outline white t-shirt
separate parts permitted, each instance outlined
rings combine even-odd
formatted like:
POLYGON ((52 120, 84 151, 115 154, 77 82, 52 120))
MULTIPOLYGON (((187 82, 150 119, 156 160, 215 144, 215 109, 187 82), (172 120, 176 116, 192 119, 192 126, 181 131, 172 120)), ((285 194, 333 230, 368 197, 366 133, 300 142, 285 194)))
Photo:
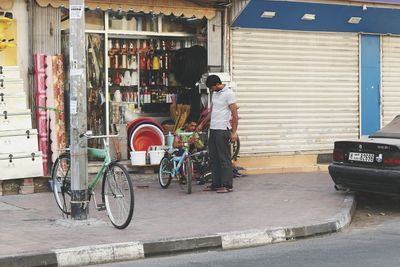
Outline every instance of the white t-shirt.
POLYGON ((231 117, 231 111, 229 107, 231 104, 236 103, 236 98, 233 92, 230 87, 226 86, 223 89, 217 92, 214 91, 212 97, 212 112, 211 116, 210 129, 219 130, 226 130, 227 128, 231 129, 230 121, 231 117))

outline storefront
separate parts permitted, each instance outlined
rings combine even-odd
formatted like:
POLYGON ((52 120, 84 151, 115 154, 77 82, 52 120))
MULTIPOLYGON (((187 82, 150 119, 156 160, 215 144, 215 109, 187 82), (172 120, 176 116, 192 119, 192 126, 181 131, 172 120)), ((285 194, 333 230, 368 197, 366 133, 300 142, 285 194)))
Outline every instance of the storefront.
POLYGON ((400 14, 399 6, 373 3, 358 3, 353 5, 333 3, 316 3, 293 1, 265 1, 251 0, 232 24, 232 76, 236 86, 236 92, 240 108, 239 132, 241 137, 241 154, 261 154, 326 153, 331 151, 335 140, 353 138, 369 134, 387 123, 400 112, 398 104, 399 72, 399 29, 395 27, 400 14))
MULTIPOLYGON (((203 73, 211 68, 215 71, 222 71, 222 21, 221 10, 213 6, 213 0, 201 5, 191 1, 176 0, 167 2, 156 0, 152 1, 85 1, 87 80, 88 128, 97 134, 119 133, 126 136, 122 146, 130 146, 129 141, 132 129, 128 126, 130 122, 142 117, 150 117, 160 123, 171 119, 171 104, 176 103, 178 108, 176 112, 178 117, 184 112, 180 105, 191 106, 190 113, 186 109, 185 117, 200 115, 200 90, 195 85, 203 73), (193 75, 185 70, 198 69, 193 75), (180 77, 175 73, 186 73, 185 77, 180 77), (184 61, 174 60, 183 57, 184 61)), ((52 1, 36 0, 36 13, 46 10, 44 16, 34 16, 33 23, 37 26, 45 24, 54 35, 60 33, 60 43, 57 39, 49 41, 58 47, 64 59, 66 93, 68 94, 69 22, 68 1, 52 1)), ((38 47, 52 37, 38 34, 34 43, 38 47)), ((185 121, 183 117, 174 121, 171 129, 182 126, 185 121)), ((33 53, 46 53, 45 49, 33 53)), ((68 109, 68 102, 64 104, 68 109)))

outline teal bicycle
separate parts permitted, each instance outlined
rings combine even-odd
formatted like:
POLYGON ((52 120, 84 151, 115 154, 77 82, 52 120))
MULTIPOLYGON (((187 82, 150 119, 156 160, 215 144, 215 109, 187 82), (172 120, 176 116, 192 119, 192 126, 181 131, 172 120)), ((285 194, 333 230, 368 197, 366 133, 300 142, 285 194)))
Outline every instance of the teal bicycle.
MULTIPOLYGON (((179 183, 182 189, 188 193, 186 194, 191 194, 192 188, 193 163, 190 156, 189 151, 189 147, 187 142, 185 142, 183 148, 183 155, 176 155, 177 149, 171 149, 167 150, 165 156, 161 159, 160 163, 159 172, 159 182, 162 188, 164 189, 168 188, 173 178, 178 178, 179 183)), ((179 133, 176 135, 191 137, 193 134, 193 132, 188 132, 184 133, 179 133)))
MULTIPOLYGON (((89 132, 80 136, 89 139, 99 138, 103 140, 104 149, 93 148, 87 147, 88 154, 98 158, 102 158, 103 162, 95 177, 88 187, 89 197, 89 202, 92 197, 97 211, 106 210, 112 224, 119 229, 125 229, 130 223, 133 215, 134 207, 134 197, 133 184, 129 174, 125 167, 116 161, 111 160, 107 139, 116 136, 110 135, 92 136, 89 132), (102 183, 101 194, 101 203, 97 203, 95 196, 95 190, 101 179, 102 183)), ((53 184, 53 191, 57 205, 64 214, 70 215, 71 211, 71 174, 70 170, 71 166, 71 154, 67 151, 59 155, 52 168, 51 177, 53 184)))

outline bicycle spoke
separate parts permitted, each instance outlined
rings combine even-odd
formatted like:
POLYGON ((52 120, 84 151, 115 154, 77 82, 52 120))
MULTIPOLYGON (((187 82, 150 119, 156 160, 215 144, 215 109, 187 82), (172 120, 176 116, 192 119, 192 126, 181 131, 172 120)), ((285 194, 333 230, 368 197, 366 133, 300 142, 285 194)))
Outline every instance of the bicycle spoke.
POLYGON ((122 166, 117 163, 113 163, 106 172, 104 177, 103 184, 103 199, 104 199, 108 215, 110 219, 114 226, 120 229, 125 228, 129 224, 132 217, 133 211, 133 188, 132 183, 128 174, 126 170, 122 166))
POLYGON ((56 202, 58 206, 62 211, 64 213, 68 215, 70 212, 71 193, 70 189, 71 185, 70 168, 70 157, 68 153, 62 153, 56 161, 52 170, 51 176, 53 183, 53 190, 56 202))
POLYGON ((164 157, 161 159, 159 172, 158 174, 159 182, 160 186, 164 189, 168 188, 169 184, 170 185, 172 177, 172 164, 169 158, 168 157, 164 157))

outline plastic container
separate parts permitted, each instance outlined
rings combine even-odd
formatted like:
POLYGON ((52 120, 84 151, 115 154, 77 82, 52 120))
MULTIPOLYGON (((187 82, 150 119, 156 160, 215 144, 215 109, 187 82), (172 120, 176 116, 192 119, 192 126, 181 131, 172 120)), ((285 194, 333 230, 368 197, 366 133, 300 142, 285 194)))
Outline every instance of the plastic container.
POLYGON ((140 165, 146 165, 146 151, 132 151, 130 152, 131 160, 131 164, 135 166, 140 165))
POLYGON ((138 126, 133 133, 130 138, 130 147, 132 151, 147 151, 150 146, 158 145, 159 146, 164 146, 165 144, 164 135, 163 133, 158 127, 151 124, 143 124, 139 126, 138 126))
POLYGON ((165 136, 166 141, 166 145, 168 148, 172 148, 173 147, 174 139, 174 134, 173 136, 170 132, 169 134, 165 136))
POLYGON ((150 159, 150 164, 153 165, 159 165, 165 153, 165 151, 163 150, 152 150, 148 152, 150 159))

